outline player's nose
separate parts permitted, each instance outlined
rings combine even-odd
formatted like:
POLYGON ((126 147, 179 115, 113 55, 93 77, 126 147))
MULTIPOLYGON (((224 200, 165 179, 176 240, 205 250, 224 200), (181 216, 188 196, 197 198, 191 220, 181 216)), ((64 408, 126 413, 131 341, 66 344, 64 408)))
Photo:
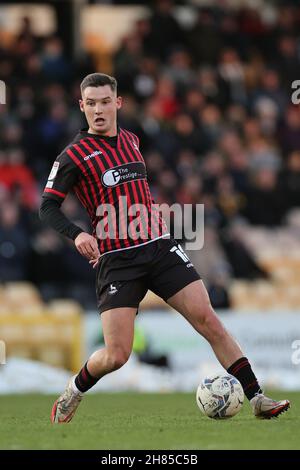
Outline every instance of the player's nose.
POLYGON ((98 116, 99 115, 103 113, 103 109, 102 109, 101 105, 96 105, 95 112, 98 116))

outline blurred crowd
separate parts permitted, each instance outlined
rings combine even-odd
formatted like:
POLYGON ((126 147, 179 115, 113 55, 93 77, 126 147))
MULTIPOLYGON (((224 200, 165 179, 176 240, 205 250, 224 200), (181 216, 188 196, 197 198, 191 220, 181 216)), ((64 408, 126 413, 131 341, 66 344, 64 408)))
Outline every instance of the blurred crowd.
MULTIPOLYGON (((284 224, 287 213, 300 204, 300 107, 291 102, 292 82, 300 78, 300 6, 290 6, 286 3, 279 7, 272 22, 265 20, 256 9, 222 10, 215 8, 199 8, 193 26, 185 27, 174 17, 172 0, 159 0, 148 17, 139 19, 112 56, 113 69, 104 71, 116 76, 124 103, 118 123, 139 135, 143 155, 146 161, 150 187, 156 203, 205 203, 205 248, 199 252, 189 252, 190 256, 208 286, 215 307, 229 307, 227 284, 231 277, 253 278, 266 276, 249 253, 240 234, 240 224, 275 226, 284 224)), ((87 262, 76 253, 72 242, 63 239, 39 222, 38 209, 41 194, 53 161, 68 142, 85 123, 78 107, 79 85, 84 75, 96 71, 92 56, 86 53, 77 59, 66 56, 61 38, 55 36, 39 38, 34 35, 28 18, 24 18, 15 40, 7 47, 0 46, 0 78, 8 84, 7 107, 0 106, 0 281, 28 279, 40 287, 45 297, 68 296, 76 297, 87 306, 95 306, 94 273, 87 262)), ((71 195, 64 203, 64 210, 72 220, 89 230, 89 222, 75 198, 71 195)))

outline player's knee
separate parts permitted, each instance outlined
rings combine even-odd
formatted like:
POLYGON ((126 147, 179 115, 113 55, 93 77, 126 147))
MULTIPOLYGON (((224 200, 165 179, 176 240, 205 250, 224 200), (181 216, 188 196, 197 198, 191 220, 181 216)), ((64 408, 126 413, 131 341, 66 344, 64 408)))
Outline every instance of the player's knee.
POLYGON ((210 342, 215 341, 222 341, 226 335, 226 331, 224 327, 219 319, 215 313, 210 303, 206 308, 201 317, 199 321, 199 330, 210 342))
POLYGON ((112 370, 116 370, 120 368, 128 361, 130 354, 131 353, 122 348, 116 348, 109 351, 108 354, 107 361, 108 359, 109 368, 112 370))

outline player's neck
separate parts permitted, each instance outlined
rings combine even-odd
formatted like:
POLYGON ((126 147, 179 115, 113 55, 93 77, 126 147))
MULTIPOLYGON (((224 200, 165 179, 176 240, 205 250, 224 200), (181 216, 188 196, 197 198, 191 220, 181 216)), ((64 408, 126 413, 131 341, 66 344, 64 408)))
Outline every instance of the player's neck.
POLYGON ((97 135, 100 137, 113 137, 117 136, 117 126, 109 130, 109 131, 101 133, 102 132, 98 132, 93 129, 89 127, 87 132, 90 134, 97 135))

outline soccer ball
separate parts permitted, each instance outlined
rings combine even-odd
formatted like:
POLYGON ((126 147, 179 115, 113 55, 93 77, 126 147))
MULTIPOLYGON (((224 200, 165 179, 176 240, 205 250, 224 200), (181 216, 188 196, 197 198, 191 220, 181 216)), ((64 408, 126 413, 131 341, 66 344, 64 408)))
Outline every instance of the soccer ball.
POLYGON ((196 397, 197 404, 203 414, 211 418, 218 419, 224 419, 232 417, 240 411, 244 400, 244 394, 243 389, 239 381, 233 376, 229 374, 224 375, 217 375, 205 378, 198 387, 196 397))

